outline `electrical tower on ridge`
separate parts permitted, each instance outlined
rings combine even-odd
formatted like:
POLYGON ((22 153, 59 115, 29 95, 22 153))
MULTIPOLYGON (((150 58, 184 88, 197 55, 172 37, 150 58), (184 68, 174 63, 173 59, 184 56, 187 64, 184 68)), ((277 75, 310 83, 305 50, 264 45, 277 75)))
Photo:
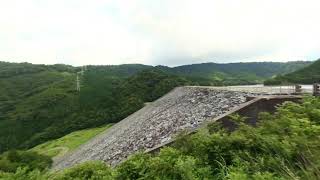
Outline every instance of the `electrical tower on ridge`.
POLYGON ((77 72, 76 81, 76 89, 79 93, 81 89, 81 83, 80 74, 82 77, 87 69, 87 66, 82 66, 81 69, 81 71, 77 72))

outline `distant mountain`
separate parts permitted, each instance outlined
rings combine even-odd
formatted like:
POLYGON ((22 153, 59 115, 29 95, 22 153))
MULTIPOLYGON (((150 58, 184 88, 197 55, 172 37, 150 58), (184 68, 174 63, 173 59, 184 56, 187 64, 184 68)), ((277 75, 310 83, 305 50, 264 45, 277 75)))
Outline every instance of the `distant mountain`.
POLYGON ((169 73, 184 76, 191 80, 198 82, 204 85, 210 84, 213 85, 228 85, 249 84, 253 84, 262 83, 266 79, 278 74, 284 74, 289 73, 302 68, 312 63, 311 62, 301 61, 296 61, 292 62, 288 62, 284 63, 276 62, 260 62, 238 63, 221 64, 213 63, 208 63, 187 65, 171 68, 163 66, 157 66, 157 68, 161 69, 169 73))
POLYGON ((304 84, 319 83, 320 81, 320 59, 307 66, 294 72, 283 75, 279 75, 273 78, 269 79, 264 82, 264 84, 268 85, 285 84, 290 84, 297 83, 304 84))
POLYGON ((117 122, 143 107, 144 103, 155 100, 177 86, 188 85, 214 85, 237 84, 247 84, 258 83, 267 78, 275 75, 290 72, 309 64, 309 62, 271 63, 243 63, 221 64, 211 63, 188 65, 171 68, 163 66, 155 67, 137 64, 101 66, 87 66, 83 76, 80 72, 82 68, 62 64, 52 65, 35 65, 28 63, 14 63, 0 62, 0 152, 15 148, 29 148, 46 141, 60 137, 76 130, 99 126, 105 124, 117 122), (79 76, 81 92, 76 91, 77 73, 79 76))

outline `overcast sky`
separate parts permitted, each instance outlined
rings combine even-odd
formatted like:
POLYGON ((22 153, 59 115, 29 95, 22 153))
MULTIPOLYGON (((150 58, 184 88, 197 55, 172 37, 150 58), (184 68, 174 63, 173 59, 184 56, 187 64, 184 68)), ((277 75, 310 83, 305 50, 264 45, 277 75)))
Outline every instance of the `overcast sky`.
POLYGON ((0 61, 21 62, 28 62, 45 64, 62 63, 75 65, 92 64, 109 64, 140 63, 152 65, 166 65, 171 66, 194 63, 207 62, 218 62, 223 63, 245 61, 275 61, 314 60, 320 57, 320 27, 319 18, 320 0, 0 0, 0 61))

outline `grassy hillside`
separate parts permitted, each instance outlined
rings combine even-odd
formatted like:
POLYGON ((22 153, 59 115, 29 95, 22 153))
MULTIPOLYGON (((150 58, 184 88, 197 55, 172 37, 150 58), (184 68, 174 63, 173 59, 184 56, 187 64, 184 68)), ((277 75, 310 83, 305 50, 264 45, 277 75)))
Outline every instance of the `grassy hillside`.
POLYGON ((279 75, 271 79, 265 81, 266 86, 267 85, 282 84, 286 84, 299 83, 304 84, 319 83, 320 81, 320 59, 310 65, 294 72, 283 75, 279 75))
POLYGON ((75 131, 69 134, 57 139, 46 142, 42 144, 38 145, 30 150, 31 151, 37 152, 39 154, 49 156, 49 157, 62 156, 66 153, 72 151, 77 148, 81 145, 85 143, 92 138, 112 126, 110 124, 100 127, 75 131))

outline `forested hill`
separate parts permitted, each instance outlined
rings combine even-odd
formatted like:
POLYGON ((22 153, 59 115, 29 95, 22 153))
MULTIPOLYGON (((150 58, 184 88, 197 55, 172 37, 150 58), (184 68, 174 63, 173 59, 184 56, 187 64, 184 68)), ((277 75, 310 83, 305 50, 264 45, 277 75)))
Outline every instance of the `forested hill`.
POLYGON ((163 66, 159 66, 157 67, 167 72, 179 75, 185 76, 188 78, 204 85, 208 84, 215 85, 225 85, 248 84, 252 84, 261 83, 267 78, 269 78, 275 75, 286 74, 295 71, 304 67, 312 63, 311 62, 301 61, 295 61, 286 63, 276 62, 259 62, 237 63, 220 64, 214 63, 208 63, 185 65, 171 68, 163 66))
POLYGON ((264 82, 267 85, 286 84, 298 83, 303 84, 319 83, 320 81, 320 59, 318 59, 318 60, 307 66, 291 73, 290 73, 283 75, 279 75, 273 78, 269 79, 264 82))
POLYGON ((19 64, 13 63, 1 63, 0 74, 0 152, 15 148, 28 148, 51 139, 60 137, 75 130, 98 126, 109 123, 119 121, 143 106, 144 102, 152 101, 167 92, 175 86, 183 85, 187 83, 185 79, 172 75, 168 75, 159 71, 153 70, 148 70, 151 66, 139 65, 101 66, 88 66, 84 75, 80 75, 81 85, 81 92, 76 91, 76 75, 80 68, 63 65, 43 66, 45 65, 33 65, 26 63, 19 64))
POLYGON ((142 107, 145 102, 153 101, 177 86, 186 85, 193 85, 250 84, 260 82, 266 78, 282 72, 289 72, 305 65, 309 62, 281 63, 265 63, 201 64, 182 66, 172 68, 161 66, 155 67, 137 64, 102 66, 87 66, 84 75, 80 75, 81 92, 76 91, 76 75, 83 68, 64 65, 35 65, 28 63, 12 63, 0 62, 0 152, 15 148, 28 148, 51 139, 55 139, 73 131, 119 121, 142 107))

